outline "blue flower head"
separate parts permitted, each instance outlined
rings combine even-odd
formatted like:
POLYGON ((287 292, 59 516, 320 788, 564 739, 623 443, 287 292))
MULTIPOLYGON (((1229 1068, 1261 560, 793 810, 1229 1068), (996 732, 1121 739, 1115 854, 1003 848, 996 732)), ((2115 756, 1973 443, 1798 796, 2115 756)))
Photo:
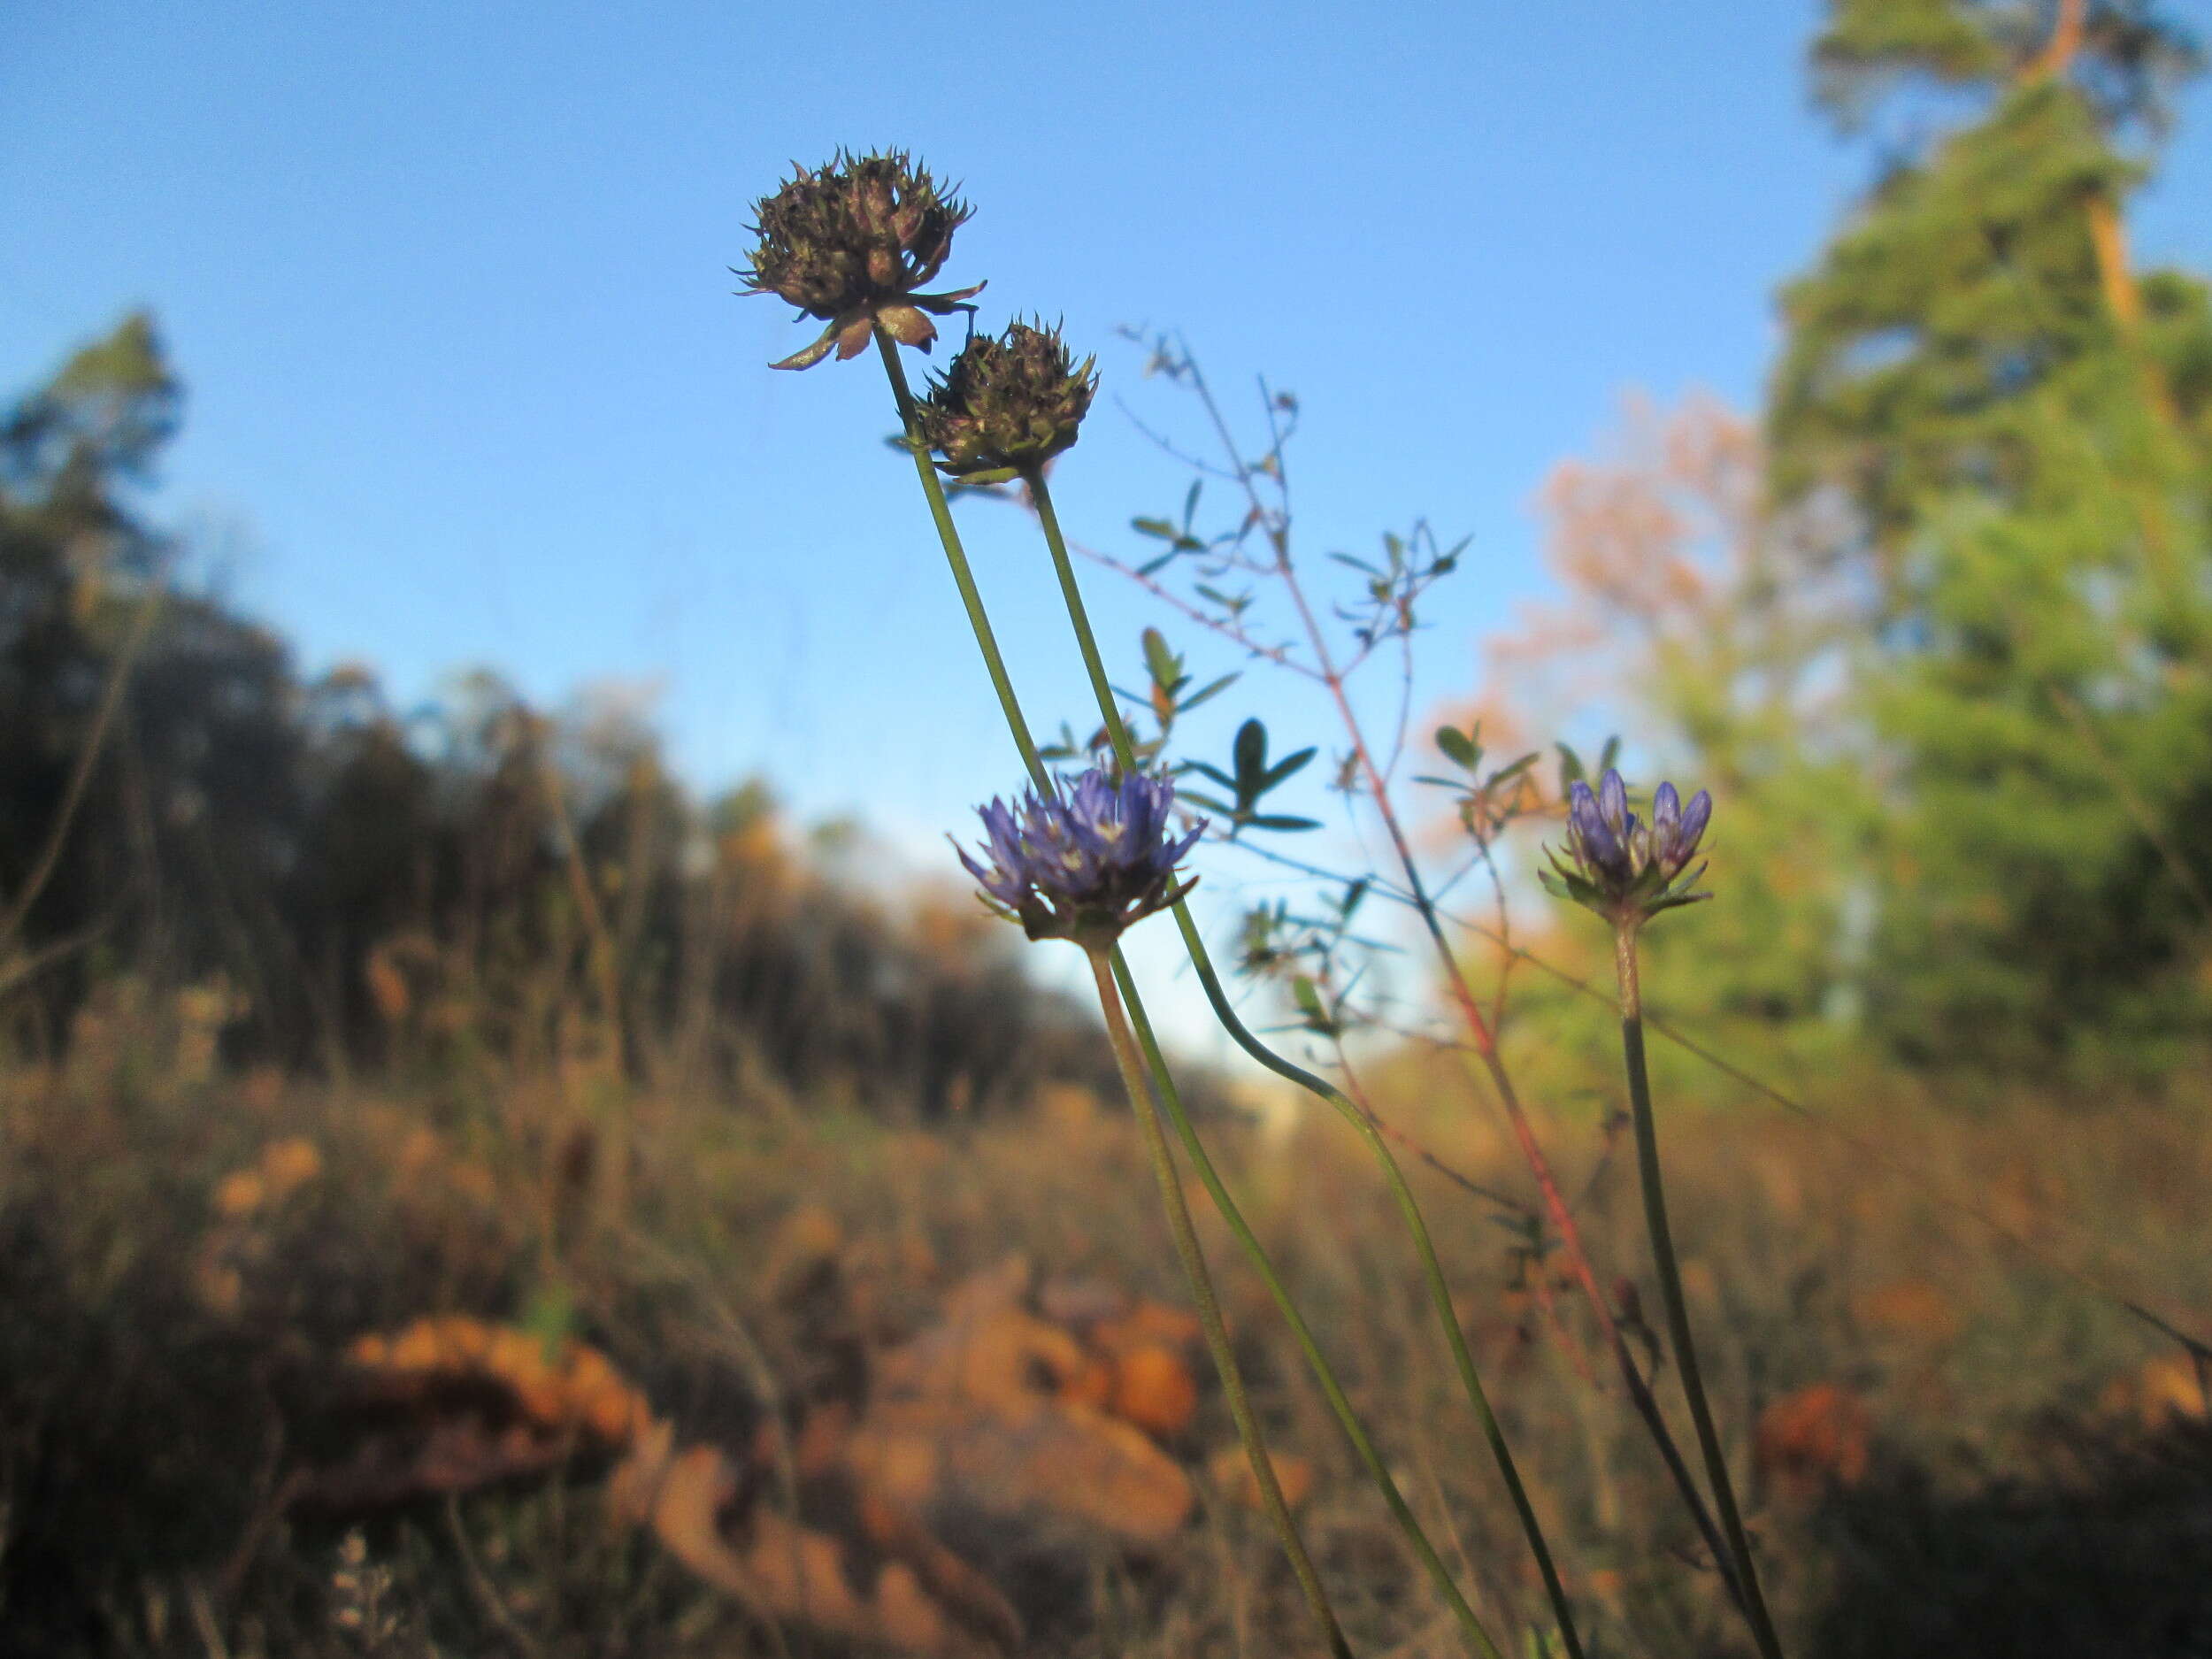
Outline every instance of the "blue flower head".
POLYGON ((956 848, 993 910, 1021 924, 1031 939, 1065 938, 1094 949, 1110 946, 1128 926, 1171 904, 1192 884, 1176 882, 1175 869, 1203 832, 1202 821, 1179 838, 1171 833, 1174 787, 1166 778, 1140 772, 1118 779, 1106 768, 1094 768, 1071 780, 1063 778, 1045 793, 1033 788, 1011 806, 999 799, 979 810, 987 834, 985 863, 956 848))
POLYGON ((1565 856, 1550 850, 1551 869, 1540 872, 1548 888, 1618 924, 1640 924, 1661 912, 1711 896, 1692 890, 1705 867, 1689 870, 1711 816, 1710 795, 1701 789, 1685 807, 1671 782, 1662 783, 1655 793, 1648 825, 1629 810, 1626 788, 1617 771, 1608 768, 1595 791, 1578 780, 1570 789, 1565 856))

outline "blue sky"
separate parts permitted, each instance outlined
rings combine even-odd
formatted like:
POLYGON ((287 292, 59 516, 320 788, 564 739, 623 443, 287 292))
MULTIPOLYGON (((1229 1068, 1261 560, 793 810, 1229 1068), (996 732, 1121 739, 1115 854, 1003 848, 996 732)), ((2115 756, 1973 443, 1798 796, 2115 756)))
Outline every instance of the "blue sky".
MULTIPOLYGON (((461 666, 492 664, 541 699, 609 679, 651 687, 680 764, 707 787, 763 770, 805 814, 856 811, 916 854, 1013 770, 903 459, 880 447, 891 417, 873 362, 775 375, 764 365, 810 337, 774 301, 732 297, 754 198, 840 144, 910 146, 978 204, 946 277, 990 280, 983 321, 1041 310, 1099 351, 1108 389, 1164 420, 1178 411, 1111 332, 1124 322, 1179 326, 1229 388, 1263 371, 1305 403, 1300 476, 1307 548, 1358 547, 1421 514, 1474 545, 1428 639, 1425 696, 1473 683, 1477 641, 1543 585, 1530 495, 1551 463, 1593 445, 1628 387, 1754 402, 1774 344, 1773 288, 1815 252, 1869 165, 1809 110, 1801 67, 1813 0, 1269 8, 1130 4, 973 9, 703 4, 122 5, 83 1, 0 12, 0 387, 20 388, 134 304, 155 308, 189 389, 188 426, 167 465, 161 510, 196 526, 221 582, 296 641, 307 668, 365 660, 410 701, 461 666)), ((975 551, 1022 684, 1044 724, 1084 704, 1041 564, 1014 512, 974 509, 975 551)), ((1127 548, 1126 519, 1179 499, 1181 480, 1106 400, 1055 482, 1077 536, 1127 548)), ((2200 87, 2133 229, 2140 258, 2212 265, 2212 144, 2200 87)), ((1125 662, 1146 606, 1100 582, 1101 626, 1125 662)), ((1222 700, 1224 722, 1258 707, 1299 711, 1256 682, 1222 700)))

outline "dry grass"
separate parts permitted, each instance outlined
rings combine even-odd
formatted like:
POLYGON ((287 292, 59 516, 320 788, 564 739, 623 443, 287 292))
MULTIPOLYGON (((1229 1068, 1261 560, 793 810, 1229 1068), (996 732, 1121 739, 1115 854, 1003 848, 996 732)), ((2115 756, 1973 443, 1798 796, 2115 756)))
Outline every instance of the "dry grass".
MULTIPOLYGON (((752 1113, 722 1100, 636 1096, 605 1077, 525 1079, 481 1098, 221 1076, 193 1048, 190 1018, 121 1021, 55 1069, 0 1079, 0 1617, 18 1651, 71 1655, 771 1654, 835 1651, 705 1587, 643 1533, 609 1523, 595 1466, 373 1517, 315 1516, 285 1502, 288 1471, 343 1451, 328 1400, 347 1344, 427 1313, 468 1313, 588 1340, 608 1354, 685 1440, 755 1455, 770 1390, 799 1418, 933 1317, 949 1286, 1018 1248, 1041 1268, 1180 1300, 1153 1196, 1122 1116, 1065 1090, 1026 1115, 940 1135, 851 1118, 752 1113), (832 1217, 837 1294, 794 1297, 791 1216, 832 1217)), ((2199 1112, 2170 1105, 2067 1117, 2025 1105, 1970 1123, 1900 1099, 1825 1102, 1916 1179, 1772 1112, 1676 1110, 1667 1127, 1686 1274, 1793 1653, 1824 1659, 1879 1655, 2202 1652, 2212 1471, 2193 1376, 2137 1319, 1929 1197, 1930 1180, 2133 1295, 2212 1325, 2212 1265, 2197 1224, 2212 1164, 2199 1112)), ((1563 1290, 1563 1334, 1499 1212, 1418 1176, 1463 1312, 1600 1652, 1705 1656, 1742 1645, 1620 1399, 1579 1379, 1588 1335, 1563 1290)), ((1433 1333, 1380 1187, 1339 1127, 1317 1117, 1278 1133, 1217 1124, 1225 1164, 1417 1503, 1498 1625, 1525 1632, 1541 1596, 1433 1333)), ((1063 1540, 1048 1555, 984 1536, 958 1541, 1023 1606, 1034 1650, 1080 1655, 1302 1652, 1300 1611, 1262 1525, 1224 1496, 1164 1550, 1063 1540)), ((1274 1438, 1316 1468, 1304 1523, 1361 1654, 1449 1654, 1455 1643, 1260 1294, 1217 1228, 1207 1234, 1274 1438)), ((1551 1125, 1604 1263, 1632 1279, 1644 1271, 1631 1172, 1586 1120, 1551 1125)), ((1489 1183, 1520 1190, 1480 1108, 1409 1064, 1390 1091, 1404 1125, 1489 1183)), ((1212 1390, 1171 1449, 1196 1471, 1233 1438, 1212 1390)))

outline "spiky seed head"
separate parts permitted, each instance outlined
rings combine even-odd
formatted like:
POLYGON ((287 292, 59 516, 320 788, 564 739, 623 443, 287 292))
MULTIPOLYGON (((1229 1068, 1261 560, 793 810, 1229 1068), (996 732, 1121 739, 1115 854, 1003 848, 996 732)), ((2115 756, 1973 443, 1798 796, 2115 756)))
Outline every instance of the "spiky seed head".
POLYGON ((832 352, 847 359, 865 349, 878 326, 897 342, 927 350, 937 334, 931 318, 958 311, 983 285, 936 295, 918 291, 943 267, 956 232, 973 211, 902 150, 857 156, 841 150, 830 163, 815 171, 795 165, 793 178, 756 205, 757 245, 741 272, 747 293, 773 293, 827 326, 815 342, 774 367, 803 370, 832 352))
POLYGON ((972 337, 931 387, 918 411, 922 435, 938 458, 941 472, 974 482, 1000 481, 1035 469, 1073 445, 1096 390, 1094 357, 1076 365, 1058 329, 1039 322, 1013 322, 1002 335, 972 337))

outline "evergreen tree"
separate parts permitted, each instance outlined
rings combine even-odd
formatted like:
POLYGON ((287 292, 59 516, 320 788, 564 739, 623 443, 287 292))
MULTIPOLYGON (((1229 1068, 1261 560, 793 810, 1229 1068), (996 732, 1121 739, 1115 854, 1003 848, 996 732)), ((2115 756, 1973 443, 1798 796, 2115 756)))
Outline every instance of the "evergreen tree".
POLYGON ((1871 623, 1851 669, 1872 756, 1864 802, 1838 804, 1871 830, 1867 1014, 1896 1050, 1916 1061, 2094 1075, 2116 1058, 2153 1069, 2206 1022, 2212 922, 2212 317, 2203 284, 2177 273, 2131 271, 2123 231, 2125 201, 2147 174, 2171 87, 2196 64, 2191 44, 2145 0, 1835 0, 1814 54, 1820 97, 1848 132, 1888 118, 1955 123, 1930 138, 1889 136, 1884 173, 1814 270, 1784 292, 1787 342, 1772 385, 1768 435, 1775 507, 1842 575, 1871 623))

